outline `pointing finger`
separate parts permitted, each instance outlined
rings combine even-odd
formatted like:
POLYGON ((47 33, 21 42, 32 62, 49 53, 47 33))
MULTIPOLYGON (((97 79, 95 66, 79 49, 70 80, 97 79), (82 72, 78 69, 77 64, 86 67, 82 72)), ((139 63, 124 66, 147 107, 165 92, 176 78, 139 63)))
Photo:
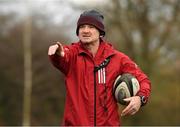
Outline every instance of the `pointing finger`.
POLYGON ((60 42, 56 42, 57 46, 58 44, 60 56, 64 57, 65 53, 64 54, 64 49, 61 43, 60 42))

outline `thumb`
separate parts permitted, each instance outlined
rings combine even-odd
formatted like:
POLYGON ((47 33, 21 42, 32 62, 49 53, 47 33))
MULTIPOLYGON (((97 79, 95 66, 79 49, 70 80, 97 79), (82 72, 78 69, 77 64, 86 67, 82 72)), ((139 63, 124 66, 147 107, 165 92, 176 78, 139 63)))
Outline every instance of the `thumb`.
POLYGON ((127 102, 131 101, 131 97, 128 98, 122 99, 127 102))

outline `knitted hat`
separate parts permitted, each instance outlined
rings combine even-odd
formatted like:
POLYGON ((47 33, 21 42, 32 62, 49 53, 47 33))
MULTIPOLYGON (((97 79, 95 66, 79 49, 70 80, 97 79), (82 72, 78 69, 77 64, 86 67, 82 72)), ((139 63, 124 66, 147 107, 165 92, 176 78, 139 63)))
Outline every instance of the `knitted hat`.
POLYGON ((91 11, 86 11, 81 14, 77 23, 77 27, 76 32, 77 36, 79 33, 79 27, 84 24, 87 24, 95 26, 99 31, 101 36, 105 36, 105 32, 103 20, 104 19, 103 15, 98 12, 94 10, 89 10, 91 11))

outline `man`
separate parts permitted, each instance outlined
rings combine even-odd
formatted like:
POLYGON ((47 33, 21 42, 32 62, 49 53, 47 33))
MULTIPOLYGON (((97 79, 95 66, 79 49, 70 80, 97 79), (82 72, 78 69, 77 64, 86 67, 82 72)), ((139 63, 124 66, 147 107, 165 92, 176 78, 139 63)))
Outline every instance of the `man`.
POLYGON ((116 50, 108 43, 103 40, 102 37, 105 36, 105 31, 103 21, 103 16, 98 12, 94 10, 86 11, 81 14, 79 19, 77 25, 76 33, 80 41, 75 43, 69 46, 64 46, 59 42, 49 47, 48 54, 53 65, 62 72, 63 72, 65 76, 66 92, 66 98, 64 116, 63 125, 88 125, 93 126, 100 125, 104 125, 108 126, 113 125, 120 125, 119 119, 118 108, 117 103, 113 96, 112 92, 113 84, 117 76, 124 73, 130 73, 135 76, 138 80, 140 84, 140 90, 136 96, 124 99, 129 102, 128 106, 122 111, 121 116, 128 115, 134 115, 140 108, 140 107, 146 103, 150 94, 150 82, 147 77, 128 56, 116 50))

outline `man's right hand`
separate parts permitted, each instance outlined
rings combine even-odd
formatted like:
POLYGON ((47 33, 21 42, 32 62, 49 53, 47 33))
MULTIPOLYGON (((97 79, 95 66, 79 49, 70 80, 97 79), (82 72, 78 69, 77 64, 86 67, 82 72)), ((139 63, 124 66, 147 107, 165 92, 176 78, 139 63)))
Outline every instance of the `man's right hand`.
POLYGON ((50 46, 48 51, 48 55, 52 55, 57 54, 62 57, 64 57, 65 53, 64 54, 64 49, 61 43, 60 42, 56 42, 56 44, 50 46))

